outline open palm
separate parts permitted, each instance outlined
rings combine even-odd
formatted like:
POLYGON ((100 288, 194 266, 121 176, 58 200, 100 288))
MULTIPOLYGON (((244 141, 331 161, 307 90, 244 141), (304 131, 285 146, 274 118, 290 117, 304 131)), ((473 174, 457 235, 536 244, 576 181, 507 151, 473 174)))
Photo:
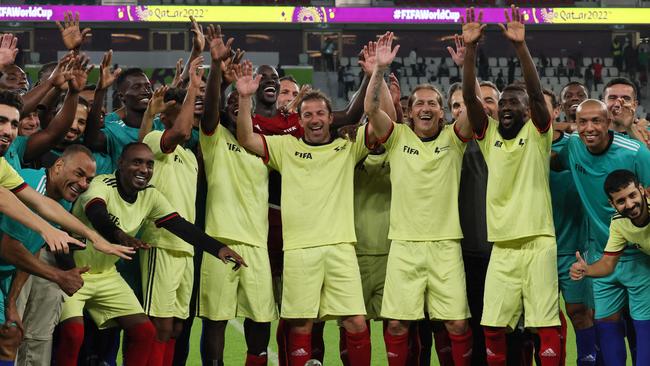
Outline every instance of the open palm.
POLYGON ((507 27, 500 23, 499 25, 502 30, 504 35, 510 40, 516 43, 525 41, 525 27, 523 23, 523 17, 518 7, 513 6, 511 8, 512 19, 505 9, 505 15, 507 22, 507 27))
POLYGON ((247 60, 241 65, 235 65, 235 72, 237 80, 236 85, 237 90, 241 96, 250 96, 254 94, 257 90, 261 79, 261 75, 257 75, 253 77, 252 67, 252 63, 247 60))
POLYGON ((63 26, 58 20, 56 23, 60 31, 65 47, 69 50, 74 50, 78 49, 83 41, 91 32, 90 28, 86 28, 82 31, 80 30, 79 21, 79 13, 77 12, 75 17, 71 11, 64 13, 64 22, 63 26))
POLYGON ((393 50, 392 48, 392 44, 394 36, 393 32, 388 32, 382 36, 377 43, 376 52, 376 64, 378 68, 385 68, 389 66, 393 61, 400 47, 398 44, 393 50))
POLYGON ((224 43, 223 38, 223 34, 221 33, 221 29, 219 25, 216 26, 216 29, 212 24, 207 27, 206 41, 207 39, 210 49, 210 53, 213 61, 218 61, 223 60, 230 56, 231 46, 234 40, 233 38, 228 39, 228 41, 224 43))
POLYGON ((18 52, 17 44, 18 38, 11 34, 3 34, 0 38, 0 68, 14 63, 16 56, 18 52))
POLYGON ((102 61, 100 65, 100 74, 98 82, 98 89, 105 89, 109 87, 114 83, 121 71, 121 68, 111 71, 110 67, 111 67, 113 51, 110 50, 104 54, 102 61))
POLYGON ((467 9, 465 18, 461 18, 462 26, 462 38, 464 44, 476 44, 481 37, 486 25, 481 23, 483 14, 480 10, 477 18, 475 11, 473 7, 472 8, 467 9))

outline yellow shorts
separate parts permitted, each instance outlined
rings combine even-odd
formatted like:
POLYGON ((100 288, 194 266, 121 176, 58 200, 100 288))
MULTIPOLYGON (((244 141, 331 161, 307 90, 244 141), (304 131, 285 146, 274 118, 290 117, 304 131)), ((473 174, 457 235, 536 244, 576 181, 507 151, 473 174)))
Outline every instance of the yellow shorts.
POLYGON ((189 253, 153 247, 151 249, 140 251, 140 260, 142 280, 143 306, 146 314, 152 317, 185 319, 189 317, 189 307, 194 278, 194 269, 193 256, 189 253))
POLYGON ((401 320, 418 320, 424 318, 425 306, 431 320, 459 320, 468 319, 470 315, 467 299, 464 267, 461 249, 460 240, 425 241, 419 242, 394 240, 391 245, 388 261, 385 287, 381 311, 381 318, 401 320))
POLYGON ((133 291, 115 268, 106 272, 94 274, 85 273, 82 276, 84 283, 83 287, 72 296, 65 298, 62 308, 60 322, 76 317, 82 317, 85 308, 88 312, 98 327, 101 329, 112 327, 118 324, 111 319, 123 316, 138 314, 143 314, 144 311, 133 291))
POLYGON ((511 241, 494 243, 485 281, 484 304, 481 325, 495 327, 509 327, 514 329, 516 321, 523 312, 525 316, 525 327, 544 327, 560 325, 558 313, 559 294, 557 268, 557 248, 555 238, 547 236, 536 236, 511 241))
POLYGON ((366 319, 377 319, 380 315, 385 280, 388 255, 358 255, 357 258, 360 271, 363 296, 367 313, 366 319))
POLYGON ((285 250, 284 255, 283 283, 281 317, 288 319, 301 319, 332 318, 341 316, 366 315, 358 264, 354 247, 350 242, 309 248, 285 250))
POLYGON ((233 264, 225 264, 219 259, 204 252, 201 269, 200 288, 198 304, 198 316, 214 321, 229 320, 238 317, 245 317, 257 322, 269 322, 278 318, 277 310, 273 293, 270 264, 267 249, 244 244, 233 244, 228 246, 243 257, 249 266, 243 267, 236 271, 232 270, 233 264))

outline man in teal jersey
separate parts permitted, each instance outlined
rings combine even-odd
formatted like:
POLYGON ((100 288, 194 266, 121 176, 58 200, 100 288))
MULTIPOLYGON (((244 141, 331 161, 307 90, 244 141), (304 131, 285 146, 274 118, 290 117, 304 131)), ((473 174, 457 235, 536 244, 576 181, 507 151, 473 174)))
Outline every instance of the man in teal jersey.
MULTIPOLYGON (((606 176, 611 172, 618 169, 626 169, 635 173, 644 185, 650 184, 650 151, 639 143, 608 130, 611 122, 606 103, 597 100, 589 99, 580 104, 577 110, 577 133, 572 134, 565 146, 552 160, 552 169, 557 170, 570 170, 587 216, 589 245, 586 259, 591 263, 599 259, 602 255, 608 239, 610 218, 615 213, 602 189, 606 176)), ((608 365, 623 365, 625 361, 624 327, 621 321, 621 311, 629 301, 633 301, 636 295, 644 289, 650 290, 649 285, 644 280, 650 277, 650 263, 637 249, 629 248, 621 256, 620 263, 612 275, 601 278, 593 279, 596 324, 604 362, 608 365), (626 273, 636 273, 635 278, 630 278, 626 273), (646 274, 640 276, 640 271, 646 274)), ((634 320, 650 320, 650 308, 632 308, 630 314, 634 320)))
MULTIPOLYGON (((0 322, 5 325, 0 333, 0 365, 13 363, 18 346, 25 335, 27 339, 34 339, 41 344, 41 353, 32 355, 38 358, 49 359, 55 322, 50 321, 58 318, 63 297, 59 288, 70 296, 84 284, 80 275, 88 268, 75 268, 68 271, 63 271, 45 262, 53 262, 51 258, 38 259, 36 255, 45 244, 40 235, 6 216, 0 217, 0 230, 4 235, 0 249, 0 291, 0 307, 4 308, 0 313, 0 322), (34 300, 28 305, 38 311, 39 315, 35 322, 25 322, 25 328, 21 323, 16 304, 17 298, 30 273, 48 280, 48 285, 23 295, 34 300)), ((30 187, 56 201, 68 211, 79 194, 86 190, 90 181, 95 173, 95 163, 89 150, 81 145, 75 145, 66 150, 51 168, 37 170, 27 169, 21 170, 21 175, 30 187)), ((52 253, 44 252, 47 257, 51 257, 52 253)), ((130 253, 134 249, 124 249, 130 253)))

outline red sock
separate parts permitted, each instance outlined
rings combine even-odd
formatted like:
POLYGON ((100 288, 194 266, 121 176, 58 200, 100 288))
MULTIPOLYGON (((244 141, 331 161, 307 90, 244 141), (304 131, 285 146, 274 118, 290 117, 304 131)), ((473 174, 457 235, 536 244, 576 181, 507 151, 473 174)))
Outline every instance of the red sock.
MULTIPOLYGON (((124 352, 124 366, 139 366, 146 365, 154 348, 154 341, 156 334, 156 329, 151 321, 147 321, 133 326, 126 330, 126 337, 127 341, 126 348, 124 352)), ((164 348, 159 360, 162 362, 162 358, 164 357, 164 348)), ((164 347, 165 343, 156 342, 164 347)), ((155 345, 156 349, 159 345, 155 345)))
POLYGON ((289 351, 289 364, 292 366, 303 366, 307 361, 311 359, 311 334, 302 334, 294 332, 290 332, 289 335, 288 349, 289 351))
POLYGON ((355 333, 346 332, 346 339, 349 361, 351 366, 370 366, 371 360, 371 349, 370 334, 368 329, 361 332, 355 333))
POLYGON ((84 325, 80 322, 69 322, 61 324, 59 335, 59 341, 56 353, 56 365, 65 366, 77 366, 78 360, 78 355, 84 339, 84 325))
POLYGON ((278 366, 289 366, 288 359, 288 351, 287 347, 288 339, 288 329, 287 322, 283 319, 278 320, 278 326, 276 332, 276 339, 278 346, 278 366))
POLYGON ((566 362, 566 353, 567 347, 566 349, 567 341, 567 327, 568 327, 566 318, 562 311, 560 310, 559 314, 561 323, 560 333, 561 339, 560 352, 561 350, 560 359, 560 364, 561 366, 565 366, 566 362))
POLYGON ((166 343, 162 342, 157 339, 154 339, 151 345, 147 366, 162 366, 163 364, 164 357, 166 350, 166 343))
POLYGON ((175 349, 176 339, 174 338, 170 338, 167 342, 165 348, 165 352, 163 362, 163 366, 172 366, 173 362, 175 349))
POLYGON ((506 342, 505 329, 501 328, 484 328, 485 341, 486 345, 487 361, 489 366, 506 366, 506 357, 507 347, 506 342))
POLYGON ((266 366, 268 361, 267 355, 255 355, 247 354, 246 360, 245 362, 245 366, 266 366))
POLYGON ((473 345, 473 340, 471 328, 468 328, 464 334, 460 335, 456 335, 449 333, 449 337, 451 341, 451 348, 454 366, 468 366, 471 364, 473 345))
POLYGON ((441 366, 454 366, 454 360, 452 356, 452 351, 450 335, 444 326, 438 330, 433 332, 434 338, 434 346, 441 366))
POLYGON ((386 347, 388 362, 388 366, 405 366, 408 355, 408 332, 402 335, 392 335, 388 332, 384 332, 384 338, 386 347))
POLYGON ((538 333, 540 337, 540 347, 539 354, 541 362, 541 366, 560 366, 561 347, 560 332, 560 327, 544 327, 542 328, 538 328, 538 333))
POLYGON ((339 346, 340 358, 342 362, 343 366, 350 366, 350 361, 349 361, 346 337, 346 331, 344 327, 339 327, 339 346))

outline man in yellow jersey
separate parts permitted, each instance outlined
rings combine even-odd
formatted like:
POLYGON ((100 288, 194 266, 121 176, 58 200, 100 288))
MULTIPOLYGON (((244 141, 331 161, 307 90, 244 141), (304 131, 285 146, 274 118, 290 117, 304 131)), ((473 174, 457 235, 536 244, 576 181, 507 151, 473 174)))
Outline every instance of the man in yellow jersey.
POLYGON ((560 364, 561 359, 558 308, 558 287, 555 240, 549 186, 549 161, 553 134, 551 117, 548 111, 537 72, 525 42, 525 32, 520 11, 513 5, 511 15, 506 11, 507 26, 500 25, 504 34, 513 44, 521 65, 526 87, 510 86, 503 89, 498 105, 498 121, 489 117, 475 92, 475 61, 477 44, 486 25, 480 23, 481 13, 476 17, 473 8, 469 9, 463 22, 463 36, 466 47, 465 65, 463 69, 463 96, 470 121, 489 170, 486 203, 488 231, 488 240, 494 243, 487 271, 482 319, 486 341, 488 365, 506 365, 506 329, 514 327, 521 313, 525 311, 525 327, 537 329, 541 340, 539 355, 543 366, 560 364))
POLYGON ((268 218, 268 169, 260 157, 248 152, 236 141, 236 115, 233 109, 238 101, 228 97, 227 113, 221 118, 219 106, 221 98, 222 71, 219 66, 223 58, 230 56, 228 48, 219 37, 212 37, 213 30, 208 27, 212 64, 207 84, 205 113, 201 121, 200 142, 205 165, 207 184, 206 233, 229 246, 247 258, 250 267, 234 272, 224 266, 214 257, 205 254, 202 261, 198 305, 198 315, 203 318, 204 332, 205 364, 223 365, 223 346, 219 347, 217 340, 223 341, 227 321, 239 317, 244 317, 244 332, 247 347, 246 366, 266 365, 268 361, 267 350, 270 337, 270 321, 277 319, 277 311, 272 287, 271 270, 267 248, 268 218))
POLYGON ((471 360, 472 338, 467 320, 470 316, 466 296, 464 271, 460 243, 462 236, 458 215, 458 193, 462 160, 466 142, 472 138, 472 130, 464 113, 454 125, 445 125, 442 95, 431 85, 421 85, 415 88, 409 99, 409 118, 413 120, 413 131, 406 125, 394 123, 379 107, 380 94, 388 89, 382 79, 400 47, 392 48, 393 33, 387 33, 378 41, 376 65, 365 101, 365 110, 375 135, 385 146, 392 165, 391 174, 392 193, 389 237, 392 241, 388 261, 384 296, 380 316, 390 320, 385 337, 389 365, 406 365, 408 349, 408 322, 424 318, 425 305, 431 319, 444 321, 451 337, 453 361, 458 365, 469 365, 471 360), (419 212, 415 218, 411 212, 419 212))
POLYGON ((311 357, 311 331, 314 318, 340 317, 345 328, 350 365, 370 365, 370 339, 364 316, 365 311, 358 265, 353 245, 355 241, 353 210, 353 175, 355 165, 369 153, 365 143, 372 145, 372 139, 368 142, 365 128, 360 128, 356 142, 330 136, 330 128, 333 118, 330 100, 319 91, 307 92, 298 106, 299 122, 305 133, 303 138, 288 136, 263 136, 253 132, 251 118, 251 97, 258 88, 261 74, 253 78, 251 63, 247 61, 238 72, 237 88, 240 94, 240 109, 237 120, 237 139, 243 147, 259 156, 282 175, 282 212, 284 251, 284 266, 281 316, 290 322, 291 329, 289 337, 288 358, 292 366, 304 365, 311 357))
MULTIPOLYGON (((141 253, 140 259, 142 278, 143 308, 156 328, 157 336, 153 344, 149 362, 149 366, 160 366, 172 363, 175 346, 175 338, 182 332, 183 322, 189 315, 189 307, 194 277, 193 247, 166 230, 159 230, 152 221, 145 225, 142 237, 143 241, 151 244, 152 248, 141 253)), ((154 154, 155 167, 151 182, 167 199, 182 217, 194 223, 198 164, 194 153, 182 145, 190 139, 193 123, 196 98, 200 88, 202 71, 197 70, 204 58, 200 57, 193 60, 189 67, 190 82, 186 93, 180 89, 167 90, 161 104, 174 100, 176 104, 160 113, 161 122, 165 125, 165 131, 152 131, 145 136, 143 142, 149 146, 154 154)))

